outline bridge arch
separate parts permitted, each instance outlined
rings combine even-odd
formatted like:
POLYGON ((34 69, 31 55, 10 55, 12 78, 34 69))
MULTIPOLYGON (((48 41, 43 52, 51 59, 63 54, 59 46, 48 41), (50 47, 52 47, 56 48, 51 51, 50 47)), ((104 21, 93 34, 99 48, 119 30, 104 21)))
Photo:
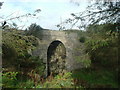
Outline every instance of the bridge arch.
POLYGON ((49 46, 47 50, 47 66, 46 64, 47 68, 47 75, 48 77, 51 73, 51 71, 53 75, 55 75, 61 73, 65 71, 65 65, 66 59, 65 61, 66 57, 66 50, 65 46, 61 41, 57 40, 53 41, 52 41, 49 46))

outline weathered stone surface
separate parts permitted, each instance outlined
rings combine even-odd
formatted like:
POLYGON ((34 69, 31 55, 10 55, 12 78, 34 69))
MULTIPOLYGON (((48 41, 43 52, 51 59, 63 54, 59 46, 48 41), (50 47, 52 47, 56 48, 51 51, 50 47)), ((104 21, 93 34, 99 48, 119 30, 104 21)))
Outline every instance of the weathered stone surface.
POLYGON ((72 33, 74 32, 67 33, 67 31, 56 31, 44 30, 46 31, 42 31, 42 39, 40 35, 39 37, 39 33, 41 33, 41 31, 39 32, 38 30, 37 36, 39 39, 39 47, 31 53, 34 55, 39 55, 39 57, 43 59, 43 62, 46 63, 46 73, 47 73, 49 69, 50 71, 51 72, 58 73, 69 71, 73 71, 71 70, 78 69, 84 67, 84 66, 81 62, 77 62, 75 59, 76 55, 77 56, 83 55, 81 54, 85 52, 83 52, 75 49, 82 47, 80 48, 84 48, 84 44, 79 42, 78 35, 77 33, 72 33), (57 46, 53 47, 49 50, 48 49, 48 47, 49 49, 51 44, 55 45, 54 41, 55 42, 59 42, 59 44, 57 46), (51 52, 50 56, 49 54, 48 56, 48 51, 52 51, 51 52))

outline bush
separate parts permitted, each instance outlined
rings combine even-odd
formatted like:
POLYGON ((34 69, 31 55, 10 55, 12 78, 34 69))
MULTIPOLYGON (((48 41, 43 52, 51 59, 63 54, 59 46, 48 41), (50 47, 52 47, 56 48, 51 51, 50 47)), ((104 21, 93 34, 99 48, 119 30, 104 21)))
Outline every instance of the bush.
POLYGON ((17 78, 16 77, 18 73, 19 72, 5 72, 7 73, 3 73, 2 76, 2 84, 3 88, 14 88, 16 84, 17 78))
MULTIPOLYGON (((75 88, 73 80, 72 76, 71 78, 72 73, 70 72, 65 73, 64 75, 60 74, 54 77, 55 78, 51 81, 47 80, 49 81, 47 81, 42 85, 39 87, 46 88, 75 88)), ((81 86, 81 88, 82 88, 82 87, 81 86)))

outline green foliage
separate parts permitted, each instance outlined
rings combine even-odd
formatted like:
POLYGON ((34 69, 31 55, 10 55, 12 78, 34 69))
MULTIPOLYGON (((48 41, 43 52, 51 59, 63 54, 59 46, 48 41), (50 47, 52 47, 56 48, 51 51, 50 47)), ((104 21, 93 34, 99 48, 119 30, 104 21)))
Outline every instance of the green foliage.
POLYGON ((5 88, 34 88, 35 86, 34 87, 34 82, 28 79, 26 81, 25 79, 21 80, 19 79, 20 77, 18 79, 18 75, 21 73, 15 72, 6 72, 2 74, 2 87, 5 88))
POLYGON ((105 32, 113 31, 111 32, 116 32, 117 31, 116 28, 117 25, 115 24, 107 23, 107 24, 93 25, 89 25, 86 29, 86 30, 88 33, 92 33, 96 34, 94 33, 105 35, 107 33, 105 32))
POLYGON ((35 88, 34 83, 33 81, 28 79, 29 80, 23 81, 25 80, 21 81, 17 81, 17 83, 15 87, 16 88, 35 88))
POLYGON ((7 73, 3 73, 2 76, 2 86, 5 88, 14 88, 15 85, 17 80, 16 75, 17 77, 18 72, 5 72, 7 73))
MULTIPOLYGON (((27 74, 26 73, 30 71, 30 69, 34 69, 35 72, 41 76, 45 75, 44 74, 45 65, 43 64, 43 60, 39 60, 39 57, 33 56, 32 57, 31 51, 35 49, 38 44, 37 40, 35 37, 31 36, 26 36, 20 31, 12 30, 14 31, 4 31, 3 34, 3 43, 2 47, 3 51, 2 53, 3 57, 3 67, 8 68, 8 71, 15 71, 13 72, 4 72, 4 69, 3 72, 3 87, 8 88, 80 88, 80 89, 84 87, 86 88, 88 87, 92 88, 111 87, 118 87, 117 83, 118 75, 118 42, 118 34, 115 32, 111 34, 109 34, 109 30, 105 30, 104 25, 97 25, 99 26, 95 26, 96 29, 100 29, 99 30, 94 32, 94 29, 91 31, 84 32, 80 31, 76 31, 79 35, 78 39, 79 38, 81 42, 86 42, 79 45, 83 48, 75 49, 77 50, 84 53, 83 55, 81 54, 74 58, 76 61, 80 62, 86 67, 88 68, 80 70, 79 71, 70 73, 70 72, 65 73, 64 75, 60 74, 56 76, 51 80, 46 79, 46 82, 42 83, 39 83, 36 87, 34 81, 33 81, 27 77, 29 76, 23 77, 27 74), (77 79, 75 84, 74 79, 77 79), (16 69, 11 70, 12 68, 13 67, 16 69), (21 77, 20 77, 22 74, 22 80, 21 77), (101 33, 104 32, 104 34, 101 33)), ((94 28, 94 27, 93 25, 91 29, 94 28)))
POLYGON ((118 58, 117 60, 118 54, 118 50, 117 52, 118 46, 118 33, 114 30, 116 30, 116 26, 113 24, 104 24, 100 25, 93 25, 89 26, 87 32, 90 37, 85 43, 86 47, 86 52, 89 53, 92 63, 97 63, 99 67, 100 66, 109 67, 114 68, 110 66, 114 66, 115 69, 115 65, 117 69, 118 68, 117 61, 118 63, 118 58))
POLYGON ((42 30, 43 28, 39 25, 38 25, 35 23, 32 24, 28 27, 28 31, 29 29, 32 33, 34 30, 42 30))
MULTIPOLYGON (((112 66, 112 64, 117 67, 116 63, 119 61, 117 59, 118 55, 118 51, 117 53, 118 48, 117 43, 118 43, 118 39, 115 37, 108 37, 110 38, 101 39, 95 40, 97 39, 93 39, 86 42, 86 46, 87 46, 86 50, 89 54, 91 58, 92 62, 96 62, 100 64, 105 65, 105 62, 107 67, 112 66)), ((100 37, 99 35, 98 38, 100 37)))
MULTIPOLYGON (((59 29, 66 29, 68 24, 69 26, 70 24, 70 28, 72 28, 76 26, 77 27, 80 29, 84 29, 88 26, 92 24, 93 25, 99 24, 102 23, 110 23, 119 24, 120 20, 119 19, 119 15, 118 17, 120 10, 119 5, 120 7, 120 1, 111 2, 107 2, 104 0, 100 0, 102 1, 95 0, 97 1, 90 1, 85 11, 76 13, 71 13, 71 15, 72 17, 67 19, 61 23, 57 25, 56 25, 59 29), (90 3, 91 2, 93 3, 90 3), (63 28, 62 27, 63 27, 65 28, 63 28)), ((78 1, 77 4, 79 4, 78 1)), ((116 26, 119 27, 119 25, 116 26)))
POLYGON ((106 39, 108 40, 90 40, 85 43, 88 45, 89 51, 90 53, 90 50, 93 51, 100 48, 104 48, 110 45, 110 40, 106 39))
POLYGON ((91 63, 91 61, 88 54, 84 53, 84 55, 78 56, 75 57, 75 60, 79 63, 80 63, 85 67, 87 68, 90 67, 91 63))
MULTIPOLYGON (((3 31, 3 39, 2 43, 3 43, 2 47, 2 51, 3 67, 4 68, 3 73, 4 71, 3 78, 3 87, 6 88, 6 87, 9 88, 32 88, 36 87, 34 85, 35 83, 30 79, 29 78, 27 75, 27 73, 31 71, 31 69, 32 69, 39 74, 40 74, 40 76, 44 75, 45 66, 42 61, 44 61, 39 59, 39 56, 33 56, 32 54, 32 50, 34 50, 38 45, 38 39, 36 37, 32 36, 28 36, 24 35, 24 31, 20 31, 16 30, 9 31, 5 30, 7 31, 3 31), (17 79, 12 79, 9 77, 5 75, 9 75, 7 73, 11 74, 12 73, 8 73, 11 71, 12 72, 16 72, 16 71, 20 73, 17 76, 17 78, 14 74, 14 78, 16 78, 17 79), (12 61, 12 65, 11 63, 12 61), (26 79, 28 80, 25 80, 26 79)), ((13 77, 12 75, 10 76, 13 77)))
POLYGON ((12 31, 3 31, 3 42, 2 40, 3 44, 2 47, 3 53, 2 51, 3 57, 2 55, 3 61, 3 67, 6 67, 4 66, 8 67, 11 66, 11 62, 13 62, 12 66, 16 67, 17 69, 23 66, 30 67, 34 65, 34 61, 38 60, 38 57, 37 57, 33 59, 32 56, 33 58, 32 54, 32 50, 34 50, 38 44, 38 40, 33 36, 26 36, 22 34, 25 32, 14 30, 12 31), (8 66, 6 66, 7 64, 8 66))
POLYGON ((68 72, 63 75, 61 74, 60 76, 60 74, 54 77, 55 78, 51 81, 47 81, 43 84, 44 85, 40 87, 45 88, 74 88, 74 85, 72 77, 71 78, 72 73, 70 72, 68 72))
POLYGON ((81 85, 86 88, 118 88, 118 81, 115 74, 117 73, 114 71, 109 70, 104 68, 104 69, 99 68, 96 70, 95 70, 91 68, 87 68, 85 69, 73 71, 72 76, 74 78, 80 79, 79 80, 79 85, 81 85))
POLYGON ((4 74, 3 73, 3 77, 7 77, 11 80, 16 80, 16 74, 17 76, 18 72, 8 72, 4 74))
MULTIPOLYGON (((73 70, 72 77, 77 79, 78 81, 77 85, 81 85, 82 87, 89 88, 118 88, 118 55, 118 37, 119 35, 117 31, 116 30, 116 25, 112 24, 103 24, 101 25, 93 25, 89 26, 87 31, 86 32, 87 38, 84 44, 86 46, 85 50, 87 54, 88 54, 90 58, 90 67, 88 68, 83 69, 74 71, 73 70)), ((78 62, 79 61, 86 63, 89 62, 89 60, 83 58, 87 57, 84 55, 86 54, 79 56, 75 58, 78 62)), ((82 50, 80 49, 79 49, 80 51, 82 50)))
POLYGON ((32 35, 36 37, 40 36, 38 37, 42 39, 43 34, 42 36, 43 29, 44 30, 46 29, 44 29, 39 25, 38 25, 35 23, 34 23, 30 25, 26 30, 25 34, 28 35, 32 35))

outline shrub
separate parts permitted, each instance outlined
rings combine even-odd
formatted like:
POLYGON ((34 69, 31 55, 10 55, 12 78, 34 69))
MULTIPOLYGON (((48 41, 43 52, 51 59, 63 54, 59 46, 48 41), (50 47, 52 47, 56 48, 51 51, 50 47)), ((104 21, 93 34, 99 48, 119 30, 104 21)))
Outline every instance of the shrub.
POLYGON ((18 73, 19 72, 5 72, 7 73, 3 73, 2 76, 2 81, 3 85, 2 83, 3 88, 14 88, 16 84, 17 78, 16 77, 18 73))
POLYGON ((45 88, 76 88, 74 87, 73 78, 71 77, 72 73, 70 72, 65 73, 64 75, 60 74, 54 77, 55 78, 51 81, 47 81, 40 87, 45 88))

